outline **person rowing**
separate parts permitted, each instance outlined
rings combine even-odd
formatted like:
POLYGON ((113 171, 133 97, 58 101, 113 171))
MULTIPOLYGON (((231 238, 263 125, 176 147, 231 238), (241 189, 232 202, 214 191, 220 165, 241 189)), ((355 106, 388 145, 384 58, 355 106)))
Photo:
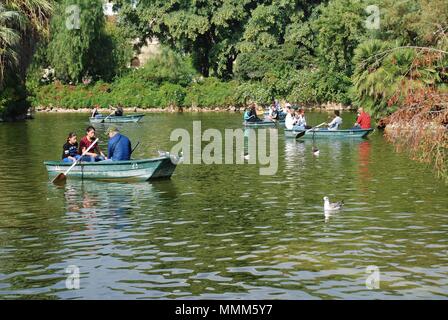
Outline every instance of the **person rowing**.
POLYGON ((100 112, 99 113, 98 108, 99 107, 95 106, 93 111, 92 112, 91 117, 94 118, 101 118, 102 116, 100 112))
POLYGON ((123 116, 124 114, 124 113, 123 109, 121 105, 118 105, 115 111, 114 115, 117 116, 123 116))
POLYGON ((332 121, 328 124, 328 130, 338 130, 340 125, 342 124, 342 118, 340 116, 340 112, 339 110, 335 110, 334 112, 335 116, 332 121))
POLYGON ((252 105, 248 110, 247 108, 244 114, 244 121, 247 122, 257 122, 264 121, 259 118, 258 117, 256 111, 255 105, 252 105))
MULTIPOLYGON (((107 159, 106 157, 99 147, 98 143, 95 143, 95 144, 91 149, 90 151, 86 153, 84 157, 81 159, 82 161, 91 162, 101 161, 107 159)), ((86 130, 86 136, 83 137, 80 142, 79 149, 79 153, 82 154, 86 151, 95 140, 95 129, 93 126, 89 126, 86 130)))

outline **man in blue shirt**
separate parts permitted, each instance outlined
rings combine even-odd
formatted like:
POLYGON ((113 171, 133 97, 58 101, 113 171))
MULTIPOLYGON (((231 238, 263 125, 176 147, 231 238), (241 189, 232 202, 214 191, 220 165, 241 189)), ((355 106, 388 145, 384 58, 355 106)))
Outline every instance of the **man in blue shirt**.
POLYGON ((108 149, 108 159, 115 161, 121 161, 130 160, 131 152, 131 143, 129 139, 125 136, 119 133, 119 130, 114 126, 108 128, 106 132, 109 136, 108 149))

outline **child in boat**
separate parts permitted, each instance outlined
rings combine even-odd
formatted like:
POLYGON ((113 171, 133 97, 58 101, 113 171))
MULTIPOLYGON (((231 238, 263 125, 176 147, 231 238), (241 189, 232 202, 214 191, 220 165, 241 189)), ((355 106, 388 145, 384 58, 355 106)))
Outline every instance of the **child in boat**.
POLYGON ((341 119, 339 110, 335 110, 334 112, 335 116, 333 120, 328 124, 328 130, 338 130, 340 125, 342 124, 342 117, 341 119))
POLYGON ((78 153, 78 146, 77 137, 75 133, 71 132, 68 135, 66 143, 63 146, 62 161, 67 163, 74 162, 80 158, 81 157, 78 153))

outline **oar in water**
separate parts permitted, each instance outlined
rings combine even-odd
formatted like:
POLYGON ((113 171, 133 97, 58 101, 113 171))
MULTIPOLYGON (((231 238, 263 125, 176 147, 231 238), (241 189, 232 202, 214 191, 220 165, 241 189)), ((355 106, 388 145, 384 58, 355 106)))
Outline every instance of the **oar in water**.
POLYGON ((132 156, 132 154, 139 145, 140 143, 140 142, 139 140, 133 149, 132 149, 131 154, 132 156))
POLYGON ((89 152, 92 147, 97 143, 99 139, 97 138, 83 153, 79 159, 75 161, 65 173, 61 173, 56 176, 53 180, 52 182, 55 184, 61 184, 65 182, 66 181, 66 177, 73 167, 75 167, 85 155, 88 151, 89 152))
POLYGON ((323 123, 322 123, 314 127, 313 127, 310 129, 303 131, 299 132, 296 136, 295 138, 297 139, 302 137, 303 136, 308 132, 313 130, 327 123, 325 122, 323 123))

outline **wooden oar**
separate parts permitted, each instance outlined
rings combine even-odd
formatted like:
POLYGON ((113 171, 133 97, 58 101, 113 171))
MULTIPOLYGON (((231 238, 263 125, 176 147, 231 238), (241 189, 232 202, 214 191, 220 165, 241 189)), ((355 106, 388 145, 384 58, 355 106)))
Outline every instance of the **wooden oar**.
POLYGON ((79 159, 75 161, 65 173, 61 173, 56 176, 53 180, 52 183, 57 184, 61 184, 65 182, 67 174, 72 170, 72 168, 76 166, 78 162, 80 162, 87 152, 89 152, 92 147, 97 143, 99 139, 97 138, 83 153, 79 159))
POLYGON ((297 134, 295 138, 297 139, 302 137, 303 136, 308 132, 313 130, 327 123, 325 122, 323 123, 322 123, 314 127, 313 127, 310 129, 303 131, 301 131, 301 132, 297 134))
POLYGON ((106 119, 107 119, 115 113, 115 109, 114 111, 111 111, 113 112, 106 117, 107 118, 101 119, 103 120, 99 123, 104 123, 106 119))
POLYGON ((139 140, 133 149, 132 149, 131 154, 132 156, 132 154, 138 146, 140 143, 140 142, 139 140))

